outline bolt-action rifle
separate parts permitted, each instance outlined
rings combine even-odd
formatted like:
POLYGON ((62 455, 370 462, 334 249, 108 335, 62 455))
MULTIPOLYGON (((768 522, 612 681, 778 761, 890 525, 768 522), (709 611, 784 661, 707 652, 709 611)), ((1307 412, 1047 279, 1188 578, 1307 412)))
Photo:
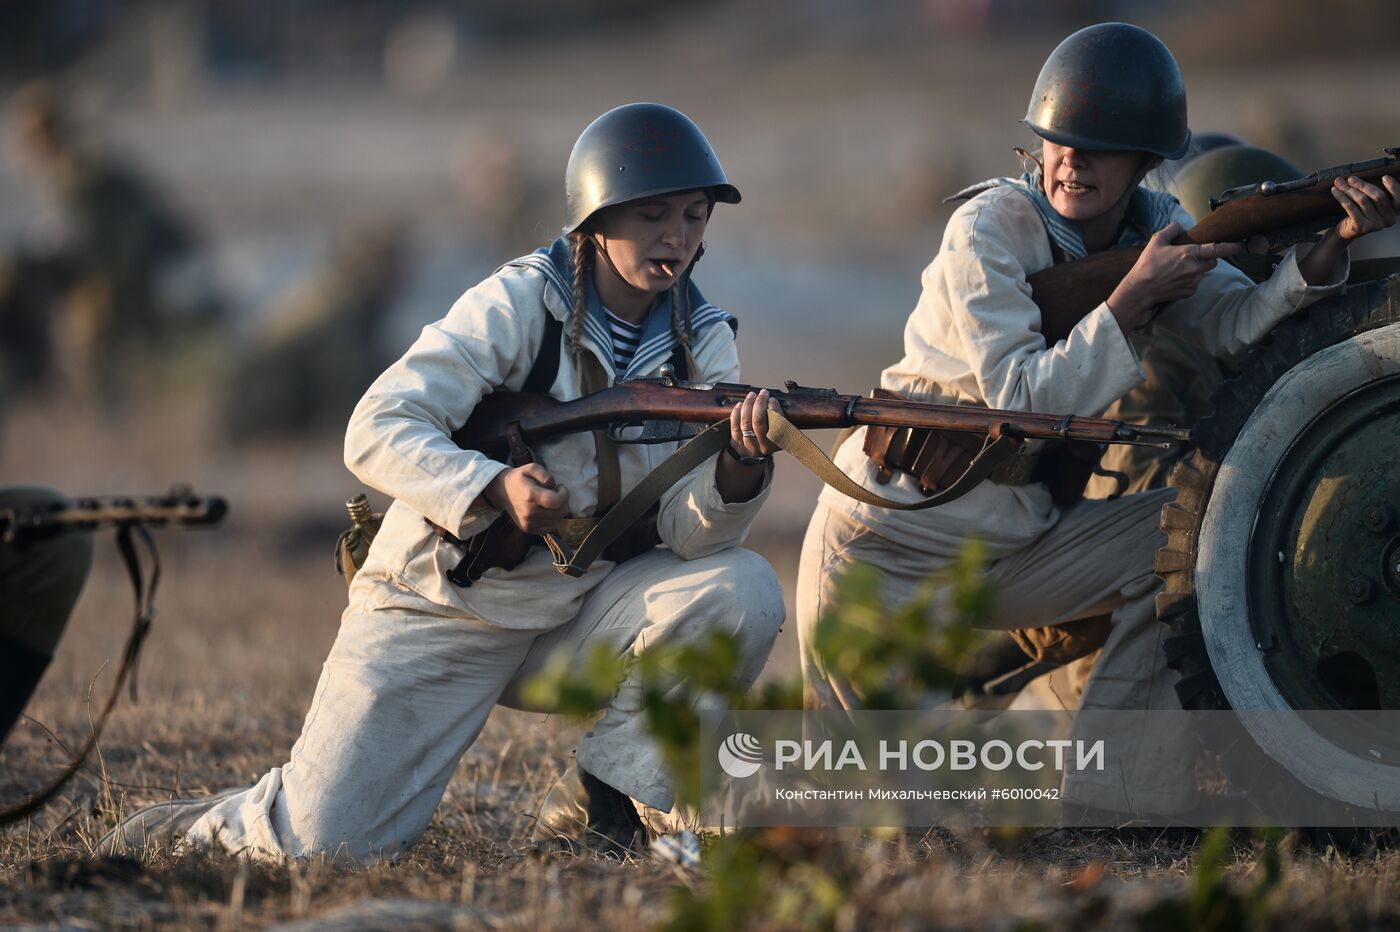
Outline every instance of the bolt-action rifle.
MULTIPOLYGON (((663 377, 622 381, 607 389, 564 403, 546 394, 503 392, 483 397, 464 426, 452 435, 458 446, 495 457, 510 453, 513 433, 527 441, 607 426, 615 443, 662 443, 688 439, 702 433, 695 425, 709 426, 728 417, 731 408, 760 386, 726 383, 680 383, 663 367, 663 377)), ((988 437, 1006 436, 1016 441, 1035 439, 1169 446, 1191 438, 1187 429, 1074 416, 991 409, 973 405, 950 405, 901 399, 841 394, 834 388, 809 388, 787 380, 784 390, 767 390, 781 410, 783 420, 799 430, 875 426, 952 431, 988 437)))
MULTIPOLYGON (((1227 190, 1211 200, 1212 213, 1174 240, 1175 245, 1244 242, 1256 236, 1266 236, 1271 250, 1307 240, 1334 224, 1346 214, 1329 191, 1335 178, 1355 176, 1374 183, 1386 175, 1400 177, 1400 148, 1391 147, 1382 158, 1325 168, 1300 179, 1283 182, 1268 181, 1227 190)), ((1135 264, 1144 246, 1115 248, 1080 259, 1057 264, 1028 276, 1033 298, 1042 313, 1042 330, 1049 345, 1065 339, 1079 321, 1108 298, 1135 264)))
MULTIPOLYGON (((973 488, 1014 455, 1025 441, 1032 439, 1169 446, 1190 440, 1190 430, 1066 415, 997 410, 978 406, 937 404, 897 398, 842 395, 834 389, 802 387, 789 380, 783 390, 769 390, 779 410, 769 412, 769 438, 837 490, 868 504, 902 510, 923 509, 951 501, 973 488), (841 471, 802 433, 802 429, 863 427, 905 429, 900 442, 912 448, 899 451, 929 497, 917 502, 894 501, 870 492, 841 471), (942 443, 949 436, 962 438, 960 443, 942 443)), ((680 383, 666 366, 660 378, 628 380, 573 401, 562 402, 543 394, 504 392, 485 396, 453 439, 457 444, 518 466, 534 461, 528 443, 556 435, 605 428, 616 443, 686 442, 592 526, 575 551, 552 535, 544 535, 559 571, 578 576, 615 539, 639 520, 676 481, 729 443, 729 410, 758 387, 752 385, 680 383)), ((510 533, 509 518, 500 519, 498 533, 510 533)))

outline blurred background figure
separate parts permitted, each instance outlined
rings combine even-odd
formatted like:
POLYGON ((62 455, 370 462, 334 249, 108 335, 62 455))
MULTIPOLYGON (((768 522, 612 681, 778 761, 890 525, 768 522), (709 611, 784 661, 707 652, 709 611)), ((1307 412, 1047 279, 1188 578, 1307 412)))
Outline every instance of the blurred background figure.
POLYGON ((224 438, 233 443, 256 439, 297 437, 309 433, 342 434, 351 411, 370 383, 398 354, 385 349, 384 324, 395 305, 404 278, 406 235, 395 222, 379 221, 365 225, 345 236, 323 266, 273 300, 273 306, 259 317, 267 322, 237 351, 221 393, 221 416, 224 438))
POLYGON ((2 301, 17 326, 4 328, 7 357, 25 357, 29 347, 40 351, 32 365, 16 367, 17 379, 38 383, 49 377, 49 348, 55 349, 62 377, 71 389, 109 409, 118 406, 130 391, 139 368, 157 357, 153 350, 164 349, 218 316, 213 291, 197 270, 199 242, 192 224, 171 207, 141 174, 83 137, 59 88, 39 81, 23 86, 11 99, 8 138, 15 161, 41 194, 54 202, 62 216, 63 236, 46 255, 10 257, 11 283, 2 301))
POLYGON ((72 266, 61 257, 36 255, 19 248, 0 253, 0 399, 44 389, 53 377, 54 359, 51 320, 53 309, 73 281, 72 266))
POLYGON ((484 253, 501 256, 520 256, 552 241, 559 233, 553 210, 557 212, 558 186, 546 183, 542 173, 524 162, 520 142, 504 127, 488 127, 463 145, 453 167, 453 179, 463 211, 462 223, 472 235, 480 239, 484 253))

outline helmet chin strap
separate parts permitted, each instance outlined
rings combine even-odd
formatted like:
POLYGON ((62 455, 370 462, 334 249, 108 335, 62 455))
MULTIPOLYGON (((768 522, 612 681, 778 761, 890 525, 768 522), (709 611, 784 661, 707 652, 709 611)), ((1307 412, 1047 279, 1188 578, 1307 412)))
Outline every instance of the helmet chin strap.
MULTIPOLYGON (((596 250, 603 258, 609 269, 625 288, 638 295, 651 295, 646 289, 639 288, 630 282, 620 273, 607 250, 605 237, 596 229, 588 234, 594 244, 596 250)), ((704 254, 704 246, 703 241, 698 248, 695 255, 687 266, 676 278, 677 283, 683 281, 689 276, 695 265, 704 254)), ((712 216, 716 202, 713 190, 707 188, 707 217, 712 216)))
POLYGON ((619 271, 610 256, 605 244, 605 238, 599 233, 591 234, 596 250, 603 258, 607 266, 622 285, 636 295, 652 295, 645 289, 639 288, 627 280, 619 271))
MULTIPOLYGON (((1127 204, 1140 186, 1147 175, 1156 165, 1160 163, 1161 159, 1149 153, 1144 160, 1133 180, 1124 191, 1115 207, 1127 204)), ((1125 205, 1119 225, 1120 232, 1123 224, 1127 222, 1128 211, 1125 205)), ((1150 237, 1152 231, 1147 233, 1150 237)))

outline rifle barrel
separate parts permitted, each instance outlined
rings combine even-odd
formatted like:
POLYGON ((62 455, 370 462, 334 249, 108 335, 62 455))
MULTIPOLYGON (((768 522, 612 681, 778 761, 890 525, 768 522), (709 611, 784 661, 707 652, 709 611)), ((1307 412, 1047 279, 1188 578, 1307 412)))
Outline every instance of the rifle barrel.
POLYGON ((1190 429, 1170 427, 1128 425, 1118 421, 1072 416, 1064 416, 992 409, 969 405, 945 405, 905 400, 860 399, 851 412, 854 423, 984 433, 993 425, 1001 424, 1014 435, 1027 439, 1056 439, 1124 443, 1163 441, 1190 441, 1190 429))

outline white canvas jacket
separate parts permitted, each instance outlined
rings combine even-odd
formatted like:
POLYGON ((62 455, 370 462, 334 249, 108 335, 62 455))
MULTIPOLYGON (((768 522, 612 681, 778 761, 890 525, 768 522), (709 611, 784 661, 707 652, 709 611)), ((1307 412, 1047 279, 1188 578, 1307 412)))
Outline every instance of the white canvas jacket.
MULTIPOLYGON (((1079 322, 1067 339, 1047 348, 1027 277, 1054 264, 1045 225, 1030 199, 1011 187, 994 187, 965 202, 948 221, 940 251, 923 273, 921 298, 908 319, 904 333, 905 357, 882 372, 881 386, 921 400, 1044 413, 1096 416, 1143 378, 1136 351, 1104 303, 1079 322)), ((863 505, 827 487, 820 502, 883 536, 928 553, 951 556, 972 536, 983 540, 993 558, 1021 548, 1052 526, 1059 516, 1044 485, 1006 486, 985 482, 964 497, 946 505, 920 512, 900 512, 863 505)), ((1216 355, 1234 354, 1262 337, 1280 320, 1319 298, 1341 291, 1347 273, 1346 262, 1332 283, 1309 288, 1297 267, 1298 250, 1289 251, 1270 280, 1258 285, 1224 261, 1204 277, 1194 297, 1169 304, 1153 324, 1172 329, 1216 355)), ((923 497, 915 478, 898 472, 886 486, 875 484, 876 469, 862 451, 863 430, 844 442, 836 463, 868 488, 907 502, 923 497)), ((1170 218, 1188 229, 1194 222, 1179 206, 1170 218)))
MULTIPOLYGON (((476 451, 459 449, 450 439, 484 395, 497 390, 520 390, 540 349, 547 313, 566 323, 572 302, 562 271, 541 251, 507 265, 462 296, 443 319, 427 326, 409 350, 374 382, 351 416, 345 443, 345 464, 363 483, 395 498, 359 575, 392 583, 359 590, 379 592, 383 604, 393 606, 399 593, 405 606, 421 610, 422 600, 511 629, 548 629, 573 618, 584 595, 605 578, 614 564, 600 558, 582 578, 570 578, 554 570, 548 549, 536 547, 515 570, 489 569, 469 587, 457 587, 445 576, 462 558, 462 548, 437 537, 425 518, 465 539, 483 530, 501 513, 481 500, 482 491, 507 466, 476 451)), ((716 487, 713 457, 671 488, 660 502, 658 529, 662 542, 683 558, 695 558, 741 544, 771 485, 771 464, 760 493, 747 503, 724 503, 716 487)), ((583 432, 532 443, 537 458, 568 491, 571 515, 591 515, 596 502, 598 474, 593 436, 583 432)), ((699 303, 693 309, 695 379, 708 382, 739 380, 738 355, 728 316, 711 304, 699 303)), ((620 446, 621 489, 625 493, 677 448, 676 444, 620 446)), ((626 377, 655 376, 675 345, 668 328, 657 322, 648 328, 626 377)), ((565 346, 550 395, 564 402, 580 397, 578 373, 565 346)), ((612 373, 611 337, 590 315, 582 343, 612 373)))

